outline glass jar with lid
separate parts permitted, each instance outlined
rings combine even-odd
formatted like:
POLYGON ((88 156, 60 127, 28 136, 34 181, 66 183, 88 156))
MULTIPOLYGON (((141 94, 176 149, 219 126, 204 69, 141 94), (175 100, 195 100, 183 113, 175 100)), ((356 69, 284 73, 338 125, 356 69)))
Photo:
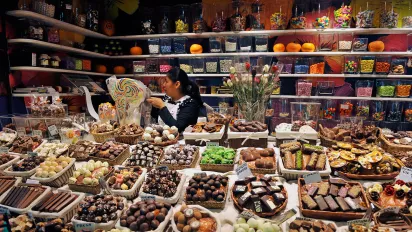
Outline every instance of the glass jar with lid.
POLYGON ((174 7, 175 15, 176 15, 175 20, 175 32, 178 33, 188 33, 189 31, 189 6, 187 5, 177 5, 174 7))
POLYGON ((407 9, 406 13, 402 19, 402 27, 405 28, 412 28, 412 2, 410 1, 408 1, 407 4, 407 9))
POLYGON ((288 8, 289 4, 289 2, 287 1, 275 0, 273 6, 272 4, 273 9, 270 13, 270 29, 273 30, 285 30, 288 23, 287 19, 285 18, 287 17, 286 12, 288 8))
POLYGON ((331 5, 330 1, 324 0, 315 0, 313 4, 312 5, 312 9, 316 10, 315 11, 315 18, 313 22, 312 21, 313 28, 319 29, 323 29, 330 28, 331 25, 329 15, 329 9, 331 5))
POLYGON ((380 24, 380 28, 395 28, 397 27, 398 19, 398 14, 399 13, 395 12, 393 3, 392 1, 392 5, 389 1, 384 1, 384 8, 381 12, 380 14, 380 18, 379 22, 380 24))
POLYGON ((364 8, 360 7, 358 12, 356 15, 356 28, 372 28, 373 26, 374 12, 375 14, 374 10, 369 9, 369 3, 370 2, 366 1, 366 8, 364 5, 364 8))
POLYGON ((93 31, 97 32, 99 29, 99 17, 98 2, 95 0, 90 0, 87 2, 88 4, 86 16, 86 28, 93 31))
POLYGON ((393 122, 397 122, 401 121, 402 111, 402 102, 394 101, 388 103, 388 107, 387 111, 386 120, 389 121, 393 122))
POLYGON ((206 27, 204 19, 204 12, 203 3, 195 3, 191 5, 192 17, 192 28, 194 33, 199 33, 204 32, 206 31, 206 27))
POLYGON ((337 10, 334 11, 335 24, 334 22, 334 28, 349 28, 352 18, 351 14, 352 12, 352 7, 349 5, 345 5, 343 1, 341 5, 337 10))
POLYGON ((307 11, 307 4, 295 4, 295 6, 292 10, 292 17, 290 20, 290 28, 293 29, 305 29, 306 27, 307 20, 305 16, 304 15, 307 11))
POLYGON ((159 8, 160 20, 158 26, 158 33, 160 34, 164 34, 171 33, 171 8, 168 6, 162 6, 159 8))
POLYGON ((226 30, 226 20, 228 13, 228 8, 227 4, 220 2, 213 2, 212 5, 212 12, 214 12, 214 14, 211 26, 213 32, 222 32, 226 30))
POLYGON ((358 102, 357 100, 356 113, 356 117, 360 117, 364 119, 368 119, 369 117, 369 101, 363 100, 359 100, 358 102))
POLYGON ((322 109, 323 118, 326 119, 335 119, 336 113, 337 104, 337 100, 330 99, 326 99, 328 100, 325 100, 323 106, 322 104, 323 111, 322 109))
POLYGON ((264 24, 265 18, 265 13, 263 5, 261 1, 259 0, 255 0, 251 5, 251 14, 250 19, 251 29, 254 30, 264 30, 265 28, 264 24))
POLYGON ((382 121, 385 119, 386 105, 385 101, 374 101, 371 103, 372 107, 371 106, 372 113, 371 111, 372 116, 372 120, 375 121, 382 121))
POLYGON ((230 26, 232 32, 233 31, 242 31, 246 30, 246 19, 249 13, 248 8, 248 4, 242 1, 238 0, 233 0, 231 4, 230 26))
POLYGON ((139 33, 144 34, 155 34, 157 30, 156 29, 155 24, 153 18, 155 16, 153 8, 143 7, 144 8, 140 9, 141 15, 140 26, 141 32, 139 33))
POLYGON ((291 107, 292 127, 292 131, 299 131, 300 127, 304 125, 306 125, 310 126, 315 129, 317 128, 320 109, 321 104, 316 102, 291 102, 291 107))

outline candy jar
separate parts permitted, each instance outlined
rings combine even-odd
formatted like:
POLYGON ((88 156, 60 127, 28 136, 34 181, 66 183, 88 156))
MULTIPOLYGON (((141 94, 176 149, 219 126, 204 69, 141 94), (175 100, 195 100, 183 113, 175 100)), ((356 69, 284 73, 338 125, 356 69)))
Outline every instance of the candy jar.
POLYGON ((360 117, 364 119, 368 119, 369 117, 369 112, 370 110, 369 105, 369 101, 365 100, 359 100, 358 102, 357 100, 356 113, 356 117, 360 117))
POLYGON ((286 13, 287 5, 285 6, 281 4, 285 1, 276 0, 274 4, 274 10, 272 14, 270 16, 270 29, 273 30, 285 30, 287 25, 286 13))
POLYGON ((338 9, 334 11, 334 16, 335 20, 334 27, 337 28, 349 28, 350 26, 351 21, 352 17, 351 15, 352 11, 352 7, 343 3, 342 3, 341 7, 338 9))
POLYGON ((251 36, 241 36, 243 37, 239 37, 239 42, 240 52, 251 52, 252 50, 253 37, 251 36))
POLYGON ((87 17, 82 6, 81 7, 81 3, 75 10, 75 24, 80 27, 85 28, 86 26, 87 17))
POLYGON ((408 6, 407 15, 405 15, 402 19, 402 27, 405 28, 412 28, 412 2, 410 1, 408 1, 408 6))
POLYGON ((320 96, 332 96, 334 93, 335 82, 331 81, 318 81, 317 84, 317 95, 320 96))
POLYGON ((173 62, 173 59, 171 58, 160 58, 159 61, 159 69, 160 73, 166 73, 168 72, 172 69, 173 65, 172 66, 173 62))
POLYGON ((43 41, 44 39, 44 35, 45 29, 44 31, 44 26, 39 23, 34 21, 30 21, 29 31, 29 35, 28 33, 30 39, 40 40, 43 41))
POLYGON ((324 74, 325 68, 325 64, 324 57, 312 57, 314 58, 310 58, 310 61, 309 74, 324 74))
POLYGON ((359 9, 359 11, 356 16, 356 28, 371 28, 373 27, 373 23, 374 11, 369 9, 369 5, 367 1, 366 4, 366 9, 362 11, 362 8, 359 9))
POLYGON ((231 4, 231 10, 232 12, 230 18, 230 25, 231 31, 244 31, 246 28, 246 18, 248 14, 248 9, 247 4, 246 4, 242 1, 237 0, 233 0, 231 4))
POLYGON ((353 102, 350 100, 342 100, 340 104, 339 114, 341 118, 344 117, 350 117, 352 116, 353 106, 353 102))
POLYGON ((313 6, 313 8, 315 11, 315 17, 316 17, 312 23, 313 27, 313 28, 320 29, 325 29, 330 27, 330 22, 329 13, 328 8, 329 10, 330 5, 329 1, 321 0, 316 0, 313 6))
POLYGON ((139 61, 133 61, 133 73, 142 74, 140 73, 145 73, 146 60, 145 62, 145 60, 141 60, 139 61))
POLYGON ((159 66, 158 59, 156 58, 150 58, 146 59, 146 72, 149 73, 159 73, 159 66))
POLYGON ((371 103, 372 107, 371 106, 372 113, 371 111, 372 116, 372 120, 375 121, 383 121, 385 118, 385 114, 386 110, 385 103, 384 101, 374 101, 371 103))
POLYGON ((412 103, 408 102, 409 103, 404 103, 404 121, 407 122, 412 122, 412 103))
POLYGON ((356 74, 358 71, 358 64, 359 58, 355 56, 345 56, 344 59, 345 59, 344 68, 344 73, 347 74, 356 74))
POLYGON ((294 59, 290 57, 279 57, 278 62, 279 64, 283 64, 282 74, 290 74, 294 73, 292 71, 293 69, 294 59))
POLYGON ((281 91, 281 81, 278 81, 274 83, 274 90, 272 91, 272 95, 279 95, 281 91))
POLYGON ((393 102, 389 102, 387 111, 386 120, 389 121, 394 122, 398 122, 401 120, 402 112, 402 104, 401 102, 391 101, 393 102))
POLYGON ((62 99, 58 97, 54 97, 53 95, 52 100, 53 98, 53 102, 50 106, 51 112, 51 116, 54 117, 65 117, 67 112, 67 105, 63 104, 62 103, 62 99))
POLYGON ((259 35, 255 36, 255 51, 258 52, 267 52, 268 48, 268 36, 266 35, 259 35))
POLYGON ((163 54, 171 54, 172 52, 172 38, 160 38, 160 53, 163 54))
POLYGON ((306 4, 296 4, 294 9, 292 9, 293 16, 292 17, 290 20, 290 28, 293 29, 305 29, 306 27, 306 18, 304 15, 304 14, 306 10, 306 4))
POLYGON ((159 39, 157 38, 155 39, 148 39, 148 45, 149 53, 152 54, 159 54, 159 39))
POLYGON ((141 9, 142 14, 141 15, 140 27, 141 29, 141 34, 155 34, 157 30, 156 30, 154 21, 153 20, 154 15, 155 17, 154 10, 155 9, 145 7, 141 9))
POLYGON ((59 30, 60 29, 56 28, 52 27, 54 28, 49 28, 48 31, 48 42, 53 43, 59 44, 60 41, 59 30))
POLYGON ((376 85, 377 89, 376 96, 379 97, 393 97, 395 93, 395 86, 397 82, 396 80, 380 79, 376 81, 376 85))
POLYGON ((195 3, 191 5, 192 15, 192 26, 193 32, 198 33, 204 32, 206 31, 206 27, 204 19, 204 11, 203 4, 201 3, 195 3))
POLYGON ((412 84, 412 82, 409 80, 399 80, 396 85, 396 97, 404 97, 402 98, 409 97, 410 95, 412 84))
POLYGON ((222 51, 222 42, 223 38, 221 37, 209 37, 209 44, 210 52, 213 53, 221 53, 222 51))
POLYGON ((39 58, 40 64, 41 67, 45 67, 46 68, 50 66, 50 56, 49 56, 46 54, 41 54, 39 58))
POLYGON ((261 0, 255 0, 251 5, 251 9, 252 15, 251 13, 250 20, 251 30, 263 30, 265 29, 264 25, 265 17, 265 13, 263 5, 260 1, 261 0))
POLYGON ((233 58, 231 57, 220 57, 219 59, 219 63, 220 73, 229 73, 230 71, 230 67, 232 67, 233 63, 233 58))
POLYGON ((352 45, 353 51, 367 51, 368 45, 368 38, 355 38, 352 45))
POLYGON ((171 33, 171 8, 168 6, 162 6, 159 8, 160 20, 158 26, 158 33, 160 34, 164 34, 171 33))
POLYGON ((394 11, 393 5, 389 6, 388 7, 386 0, 384 3, 384 10, 381 11, 380 16, 380 28, 395 28, 397 27, 398 19, 398 13, 394 11))
POLYGON ((204 62, 204 58, 196 58, 192 59, 193 74, 194 73, 199 73, 197 74, 201 73, 204 73, 204 68, 205 64, 204 62))
POLYGON ((295 66, 294 68, 295 74, 308 74, 309 66, 309 58, 296 58, 295 62, 295 66))
POLYGON ((408 52, 411 52, 412 50, 412 35, 410 34, 408 34, 407 37, 407 42, 408 52))
POLYGON ((180 69, 186 72, 187 73, 192 73, 192 66, 191 61, 193 60, 189 59, 179 59, 179 65, 180 69))
POLYGON ((337 104, 336 100, 335 100, 328 99, 324 101, 324 104, 322 104, 323 110, 322 109, 323 118, 326 119, 335 119, 336 111, 336 104, 337 104))
POLYGON ((290 109, 289 100, 287 99, 280 99, 279 118, 280 117, 284 118, 285 117, 289 117, 290 115, 290 109))
POLYGON ((237 50, 237 37, 233 36, 229 36, 225 38, 225 52, 236 52, 237 50))
POLYGON ((299 96, 311 96, 312 86, 312 82, 307 80, 297 80, 296 83, 296 95, 299 96))
POLYGON ((363 74, 372 74, 374 69, 375 59, 375 57, 373 56, 362 56, 360 59, 360 73, 363 74))
POLYGON ((370 80, 358 80, 355 85, 356 87, 356 96, 359 97, 370 97, 372 96, 373 86, 374 82, 370 80))
POLYGON ((389 56, 379 56, 377 57, 376 58, 375 73, 378 74, 388 74, 390 70, 391 61, 391 57, 389 56))
POLYGON ((173 40, 173 50, 175 54, 182 54, 186 53, 186 46, 187 38, 183 37, 174 37, 173 40))
POLYGON ((60 66, 61 58, 60 60, 59 56, 55 55, 56 56, 51 56, 50 63, 51 61, 51 67, 54 68, 59 68, 60 66))
POLYGON ((205 59, 206 73, 218 73, 218 58, 216 57, 206 57, 205 59))
POLYGON ((338 50, 341 51, 350 51, 352 48, 353 37, 352 34, 340 33, 338 36, 338 50))
POLYGON ((212 5, 213 12, 215 13, 211 25, 213 33, 214 32, 222 32, 226 30, 226 26, 227 10, 227 5, 223 3, 219 3, 213 2, 212 5))
POLYGON ((189 13, 188 11, 189 7, 186 5, 177 5, 174 7, 176 16, 175 21, 175 32, 178 33, 188 33, 189 31, 189 23, 188 18, 189 13))
POLYGON ((406 68, 406 59, 392 59, 391 68, 391 69, 390 73, 393 74, 399 75, 401 74, 405 74, 406 68))
POLYGON ((319 47, 318 45, 319 51, 331 51, 333 50, 333 46, 335 43, 335 33, 320 33, 319 36, 319 47))

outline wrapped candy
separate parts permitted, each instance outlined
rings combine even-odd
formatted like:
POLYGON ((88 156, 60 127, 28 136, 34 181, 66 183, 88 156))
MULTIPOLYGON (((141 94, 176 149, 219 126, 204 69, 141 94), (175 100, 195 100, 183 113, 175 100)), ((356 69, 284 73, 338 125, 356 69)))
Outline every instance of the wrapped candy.
POLYGON ((356 27, 359 28, 369 28, 373 27, 373 23, 374 11, 372 10, 364 10, 366 11, 361 11, 357 14, 356 19, 356 27))
POLYGON ((383 28, 395 28, 397 27, 398 17, 398 13, 394 12, 393 5, 391 10, 387 10, 387 4, 385 0, 384 4, 385 6, 383 11, 381 11, 380 16, 380 27, 383 28))
POLYGON ((286 27, 286 16, 285 14, 280 12, 275 12, 277 13, 273 13, 270 17, 270 20, 271 30, 284 30, 286 27))
POLYGON ((335 23, 334 27, 337 28, 346 28, 350 27, 351 17, 352 10, 351 6, 349 6, 342 4, 340 8, 339 9, 334 11, 335 23))

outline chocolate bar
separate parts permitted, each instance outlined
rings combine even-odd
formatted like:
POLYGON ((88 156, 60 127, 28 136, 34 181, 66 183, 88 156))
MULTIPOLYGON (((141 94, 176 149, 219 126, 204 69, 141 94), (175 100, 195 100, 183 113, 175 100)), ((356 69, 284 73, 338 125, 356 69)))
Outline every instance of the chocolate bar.
POLYGON ((270 198, 268 195, 266 195, 261 198, 261 199, 263 203, 270 211, 274 211, 275 210, 277 206, 274 203, 270 198))
POLYGON ((319 154, 323 153, 324 149, 322 146, 317 146, 309 144, 304 144, 303 147, 303 151, 307 153, 313 153, 315 152, 319 154))
POLYGON ((338 204, 342 210, 343 211, 349 211, 350 209, 348 205, 342 197, 335 197, 335 199, 338 204))
POLYGON ((282 190, 277 186, 273 186, 275 187, 269 186, 267 188, 266 186, 268 194, 272 195, 273 194, 277 192, 279 192, 282 190))
POLYGON ((334 201, 333 197, 329 195, 330 196, 327 196, 324 198, 326 202, 331 210, 331 211, 335 211, 339 208, 338 204, 334 201))
POLYGON ((282 189, 283 187, 283 186, 282 182, 269 182, 269 185, 273 187, 276 186, 277 186, 282 189))
POLYGON ((252 195, 250 192, 247 192, 241 196, 238 200, 238 202, 240 206, 244 206, 248 200, 249 200, 252 195))
POLYGON ((304 169, 303 168, 303 155, 301 151, 300 150, 296 152, 295 157, 295 169, 300 170, 304 169))
POLYGON ((247 186, 241 185, 235 185, 234 188, 233 192, 236 193, 245 193, 247 189, 247 186))
POLYGON ((284 167, 287 169, 295 169, 295 164, 293 160, 293 154, 289 151, 284 154, 284 167))
POLYGON ((252 195, 251 198, 253 203, 254 209, 256 213, 261 213, 263 211, 262 206, 260 199, 261 198, 257 195, 252 195))
POLYGON ((246 185, 248 182, 246 180, 242 179, 243 180, 236 180, 234 184, 237 185, 246 185))
POLYGON ((270 184, 268 183, 272 181, 272 177, 270 176, 264 176, 260 178, 260 181, 264 181, 266 184, 270 184))
POLYGON ((345 201, 349 206, 352 210, 357 211, 359 209, 358 204, 355 203, 355 201, 353 201, 353 199, 349 197, 345 197, 344 199, 345 201))
POLYGON ((344 187, 341 187, 339 190, 338 195, 343 198, 345 198, 347 196, 348 188, 344 187))
POLYGON ((315 186, 311 186, 309 190, 308 191, 308 195, 313 196, 315 195, 318 189, 319 188, 315 186))
POLYGON ((332 184, 339 185, 345 185, 346 183, 346 181, 340 178, 330 178, 329 182, 332 184))
POLYGON ((276 204, 280 204, 284 202, 286 200, 285 196, 281 193, 276 193, 272 195, 274 199, 276 204))
POLYGON ((307 207, 307 208, 311 209, 315 209, 318 206, 316 202, 308 195, 302 195, 302 197, 301 197, 303 202, 307 207))
POLYGON ((255 195, 263 195, 267 193, 266 189, 262 187, 258 187, 260 188, 256 188, 252 189, 252 194, 255 195))
POLYGON ((290 223, 289 228, 290 229, 299 229, 302 225, 302 221, 300 220, 294 220, 294 221, 290 223))
POLYGON ((324 196, 326 196, 328 193, 329 187, 329 183, 327 182, 321 182, 319 188, 317 195, 318 194, 324 196))
POLYGON ((310 159, 307 165, 306 164, 306 169, 309 170, 314 170, 319 155, 317 153, 313 153, 310 155, 310 159))
POLYGON ((315 169, 321 171, 319 170, 323 170, 325 169, 326 161, 327 157, 326 154, 320 154, 317 161, 315 169))
POLYGON ((348 194, 349 196, 353 198, 357 198, 359 195, 361 191, 361 187, 357 185, 356 185, 354 186, 353 186, 349 189, 348 194))
POLYGON ((319 195, 314 198, 320 209, 321 210, 328 210, 329 208, 326 202, 322 196, 319 195))
POLYGON ((338 194, 338 190, 339 190, 338 186, 337 186, 333 184, 331 186, 330 184, 329 194, 335 196, 335 198, 338 194))
POLYGON ((251 184, 252 188, 265 187, 266 187, 266 184, 262 181, 252 181, 251 184))
POLYGON ((255 176, 249 176, 251 177, 246 177, 245 180, 249 183, 253 181, 256 181, 257 179, 257 177, 255 176))

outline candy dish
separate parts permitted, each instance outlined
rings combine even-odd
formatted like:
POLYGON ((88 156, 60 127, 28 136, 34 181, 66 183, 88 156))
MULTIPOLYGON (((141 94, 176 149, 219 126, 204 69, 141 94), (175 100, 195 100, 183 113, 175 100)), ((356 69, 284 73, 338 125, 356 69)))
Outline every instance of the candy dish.
POLYGON ((199 158, 199 148, 195 146, 191 145, 185 145, 177 144, 165 148, 162 157, 159 159, 158 166, 165 166, 173 170, 181 170, 187 168, 194 168, 196 165, 199 158))
POLYGON ((237 157, 239 157, 239 162, 238 160, 239 166, 245 162, 249 165, 248 166, 253 173, 268 174, 272 174, 276 173, 276 161, 274 149, 270 148, 258 148, 251 147, 247 148, 239 148, 237 151, 237 157))
POLYGON ((112 176, 108 178, 107 183, 111 189, 111 193, 115 196, 120 196, 124 197, 129 200, 136 198, 138 194, 140 188, 144 180, 147 170, 148 169, 138 167, 126 168, 122 167, 118 167, 118 169, 114 171, 112 176), (136 175, 137 175, 137 178, 131 178, 136 175))
POLYGON ((39 168, 36 170, 36 174, 29 178, 34 180, 38 180, 41 184, 57 188, 61 187, 67 184, 69 179, 73 174, 75 170, 75 159, 73 158, 65 157, 61 156, 57 159, 53 156, 49 157, 45 160, 46 162, 41 163, 39 168))
POLYGON ((234 149, 230 148, 219 147, 215 147, 211 146, 213 147, 207 147, 206 149, 201 155, 200 167, 202 171, 212 171, 226 173, 224 172, 232 171, 234 168, 234 164, 236 156, 236 152, 234 149))
POLYGON ((190 205, 188 206, 183 203, 182 205, 177 207, 173 208, 173 215, 171 218, 173 231, 177 232, 181 231, 185 231, 191 229, 196 228, 196 231, 201 232, 221 232, 221 224, 219 219, 214 213, 207 209, 201 206, 190 205), (196 218, 189 221, 188 218, 196 218), (188 226, 187 222, 191 222, 188 226), (188 229, 184 229, 186 226, 188 229))
POLYGON ((412 151, 412 133, 409 131, 399 131, 396 133, 389 131, 380 129, 380 132, 379 139, 381 143, 382 148, 386 151, 391 153, 395 155, 403 153, 403 152, 412 151))
POLYGON ((101 122, 96 122, 92 124, 90 128, 90 132, 93 136, 95 141, 99 143, 103 143, 104 142, 108 139, 113 138, 114 136, 115 131, 118 127, 119 126, 117 122, 112 121, 108 121, 103 123, 101 122))

